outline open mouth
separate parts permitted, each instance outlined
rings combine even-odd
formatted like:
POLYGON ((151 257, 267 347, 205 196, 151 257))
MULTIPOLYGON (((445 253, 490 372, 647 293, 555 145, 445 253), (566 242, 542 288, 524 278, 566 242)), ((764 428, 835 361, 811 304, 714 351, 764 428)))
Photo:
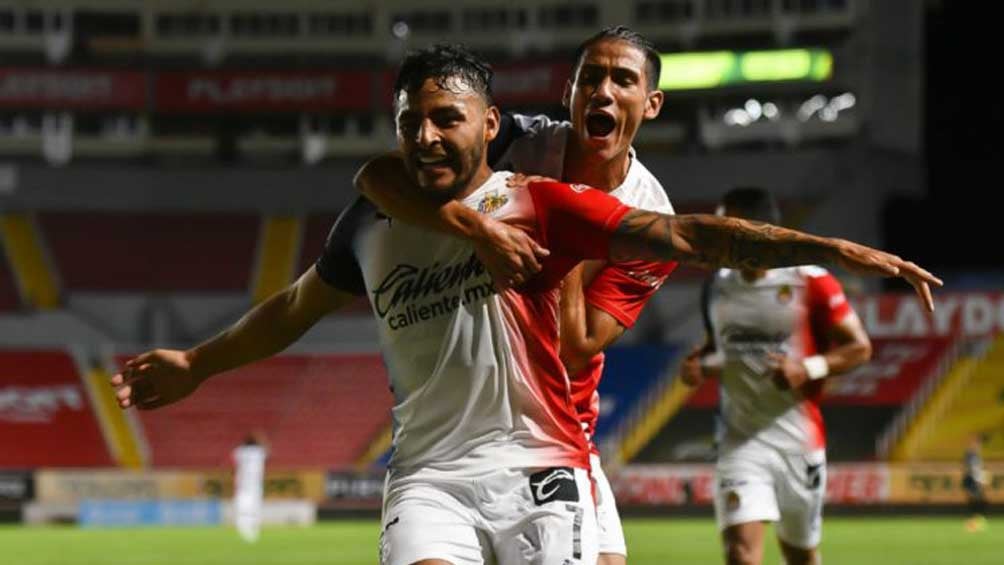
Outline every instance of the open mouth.
POLYGON ((616 127, 616 122, 614 118, 608 114, 601 112, 594 112, 587 115, 585 126, 590 137, 605 137, 611 133, 616 127))

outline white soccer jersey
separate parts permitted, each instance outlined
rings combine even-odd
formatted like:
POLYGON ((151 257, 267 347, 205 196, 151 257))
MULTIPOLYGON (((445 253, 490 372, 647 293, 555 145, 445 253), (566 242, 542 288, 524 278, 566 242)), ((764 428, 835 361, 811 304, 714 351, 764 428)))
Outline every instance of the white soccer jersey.
POLYGON ((723 449, 727 450, 754 439, 787 453, 805 453, 825 448, 825 435, 819 404, 823 381, 809 382, 799 390, 781 390, 775 386, 767 359, 768 354, 774 352, 801 359, 826 349, 826 331, 852 313, 838 282, 824 269, 813 266, 770 269, 764 278, 748 283, 738 270, 721 269, 713 278, 706 291, 705 315, 715 346, 725 356, 720 385, 720 419, 719 440, 723 449))
POLYGON ((238 531, 245 541, 252 542, 256 541, 260 534, 262 515, 265 462, 267 457, 267 450, 262 445, 243 445, 232 451, 236 468, 235 473, 234 520, 238 531))
POLYGON ((424 467, 447 471, 515 467, 588 466, 588 451, 571 399, 568 379, 558 356, 558 285, 565 274, 581 260, 607 257, 609 235, 629 208, 599 191, 560 183, 537 183, 514 189, 505 185, 512 173, 496 173, 462 202, 469 207, 523 225, 552 253, 543 270, 526 289, 496 294, 488 274, 476 258, 471 243, 382 217, 365 200, 358 201, 341 216, 316 267, 319 275, 335 287, 367 294, 378 322, 381 347, 395 398, 392 468, 424 467), (345 279, 356 261, 365 288, 354 288, 355 283, 345 279))
POLYGON ((235 498, 261 498, 263 494, 263 486, 265 466, 267 451, 264 447, 257 445, 243 445, 236 448, 233 452, 235 464, 235 498))

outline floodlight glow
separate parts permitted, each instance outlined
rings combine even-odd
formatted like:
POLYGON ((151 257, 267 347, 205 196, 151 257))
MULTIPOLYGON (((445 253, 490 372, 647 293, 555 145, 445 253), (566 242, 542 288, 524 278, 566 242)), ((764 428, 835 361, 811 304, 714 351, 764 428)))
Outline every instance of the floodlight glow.
POLYGON ((820 82, 830 79, 832 75, 833 58, 830 51, 823 49, 787 49, 783 50, 739 52, 725 51, 668 54, 661 55, 662 69, 658 88, 665 91, 700 89, 708 89, 757 82, 799 81, 820 82))

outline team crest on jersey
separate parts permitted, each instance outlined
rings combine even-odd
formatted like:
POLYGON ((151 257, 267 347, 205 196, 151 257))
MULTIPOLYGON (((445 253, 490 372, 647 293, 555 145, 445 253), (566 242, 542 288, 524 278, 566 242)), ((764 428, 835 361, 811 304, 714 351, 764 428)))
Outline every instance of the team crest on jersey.
POLYGON ((777 299, 778 303, 783 305, 788 304, 791 300, 793 296, 793 291, 790 285, 782 285, 778 290, 777 295, 777 299))
POLYGON ((505 205, 508 201, 508 196, 496 193, 485 196, 478 204, 477 210, 483 214, 490 214, 505 205))
POLYGON ((569 184, 569 187, 574 191, 578 193, 582 193, 591 188, 589 185, 572 183, 574 184, 569 184))

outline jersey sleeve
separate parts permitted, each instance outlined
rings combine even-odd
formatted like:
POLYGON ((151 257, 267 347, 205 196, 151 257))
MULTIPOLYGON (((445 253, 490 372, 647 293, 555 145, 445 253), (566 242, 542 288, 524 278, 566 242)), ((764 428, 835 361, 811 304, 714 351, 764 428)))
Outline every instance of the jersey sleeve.
POLYGON ((609 255, 609 242, 621 219, 632 209, 613 197, 599 190, 583 185, 554 182, 533 182, 528 186, 533 203, 540 243, 552 252, 573 259, 606 259, 609 255))
POLYGON ((840 284, 832 274, 824 271, 807 278, 807 289, 809 306, 813 320, 827 327, 833 326, 840 323, 852 310, 840 284))
POLYGON ((315 269, 320 278, 333 287, 357 296, 366 295, 366 290, 360 267, 355 252, 353 243, 366 220, 376 216, 376 208, 370 201, 360 196, 340 214, 328 236, 322 253, 315 263, 315 269))
POLYGON ((676 262, 629 261, 625 262, 609 264, 602 269, 585 291, 585 299, 587 303, 611 315, 625 328, 633 327, 642 309, 676 267, 676 262))

